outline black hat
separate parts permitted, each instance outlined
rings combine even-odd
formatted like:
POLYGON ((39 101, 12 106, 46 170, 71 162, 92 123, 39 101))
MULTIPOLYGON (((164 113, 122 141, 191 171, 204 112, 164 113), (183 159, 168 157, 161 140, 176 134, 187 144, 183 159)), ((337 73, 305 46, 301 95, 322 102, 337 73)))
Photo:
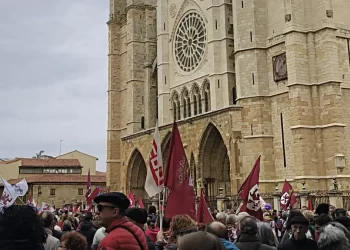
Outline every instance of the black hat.
POLYGON ((148 214, 146 210, 141 208, 131 207, 133 208, 128 208, 126 211, 126 216, 132 220, 136 222, 141 224, 145 224, 147 221, 148 214))
POLYGON ((124 209, 125 210, 129 207, 130 203, 129 199, 122 193, 118 192, 110 192, 112 193, 108 193, 102 194, 98 196, 94 199, 94 202, 98 204, 101 202, 108 202, 119 207, 124 209))
POLYGON ((346 227, 350 227, 350 218, 345 216, 340 216, 342 217, 338 217, 333 220, 341 224, 346 227))
POLYGON ((303 216, 295 216, 290 219, 290 223, 291 225, 295 224, 298 224, 309 225, 309 220, 303 216))
POLYGON ((319 215, 324 214, 328 214, 329 212, 330 207, 329 204, 322 203, 320 204, 319 204, 315 211, 317 215, 318 214, 319 215))

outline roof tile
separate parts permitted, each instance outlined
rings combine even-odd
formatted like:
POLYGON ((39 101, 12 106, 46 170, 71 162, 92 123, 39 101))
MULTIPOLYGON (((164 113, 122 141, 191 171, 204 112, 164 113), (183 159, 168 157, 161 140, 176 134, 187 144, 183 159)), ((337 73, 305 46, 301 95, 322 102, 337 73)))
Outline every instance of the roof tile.
POLYGON ((46 159, 26 158, 21 158, 21 166, 24 167, 81 167, 81 165, 78 159, 46 159))
MULTIPOLYGON (((77 175, 71 174, 73 175, 62 174, 58 175, 52 174, 44 174, 46 175, 29 176, 24 178, 12 179, 11 179, 7 181, 11 184, 15 184, 24 179, 26 179, 26 180, 28 184, 33 183, 67 183, 86 184, 87 182, 87 175, 81 175, 75 174, 77 175)), ((106 181, 106 177, 102 175, 91 175, 90 177, 90 181, 92 184, 95 183, 105 183, 106 181)))

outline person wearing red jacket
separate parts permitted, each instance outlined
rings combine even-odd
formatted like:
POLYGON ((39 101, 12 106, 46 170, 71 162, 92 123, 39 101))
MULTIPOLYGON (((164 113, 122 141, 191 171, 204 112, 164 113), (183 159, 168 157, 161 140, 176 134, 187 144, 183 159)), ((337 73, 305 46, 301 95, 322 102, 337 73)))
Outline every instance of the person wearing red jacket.
POLYGON ((98 195, 94 200, 97 204, 97 208, 100 214, 101 220, 101 225, 105 227, 108 234, 101 242, 99 246, 99 250, 147 250, 147 246, 145 234, 143 232, 138 226, 129 221, 125 214, 126 209, 128 209, 130 202, 128 198, 122 193, 118 192, 113 192, 109 193, 98 195))

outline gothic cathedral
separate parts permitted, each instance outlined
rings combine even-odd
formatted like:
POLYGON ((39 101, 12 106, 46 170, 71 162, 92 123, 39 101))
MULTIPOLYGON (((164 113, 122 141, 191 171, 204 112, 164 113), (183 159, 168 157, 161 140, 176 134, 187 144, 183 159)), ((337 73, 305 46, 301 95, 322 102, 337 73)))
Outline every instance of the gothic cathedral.
POLYGON ((107 184, 111 190, 127 192, 132 191, 138 196, 146 197, 144 183, 155 123, 159 122, 163 156, 166 163, 171 126, 174 119, 178 123, 193 178, 197 187, 204 186, 209 197, 221 195, 230 200, 249 173, 257 157, 261 154, 260 193, 269 194, 281 189, 286 178, 297 192, 326 192, 332 189, 332 181, 336 180, 339 186, 339 192, 350 190, 350 17, 348 13, 350 1, 346 0, 175 0, 110 0, 109 36, 108 133, 107 172, 107 184))

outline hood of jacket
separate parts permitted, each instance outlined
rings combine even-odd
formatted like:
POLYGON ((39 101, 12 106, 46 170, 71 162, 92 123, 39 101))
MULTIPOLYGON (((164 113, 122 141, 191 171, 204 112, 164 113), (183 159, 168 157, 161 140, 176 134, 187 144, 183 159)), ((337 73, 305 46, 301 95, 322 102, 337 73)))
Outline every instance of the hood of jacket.
POLYGON ((87 221, 85 220, 81 222, 80 226, 80 230, 83 231, 87 231, 93 228, 93 223, 91 221, 87 221))

